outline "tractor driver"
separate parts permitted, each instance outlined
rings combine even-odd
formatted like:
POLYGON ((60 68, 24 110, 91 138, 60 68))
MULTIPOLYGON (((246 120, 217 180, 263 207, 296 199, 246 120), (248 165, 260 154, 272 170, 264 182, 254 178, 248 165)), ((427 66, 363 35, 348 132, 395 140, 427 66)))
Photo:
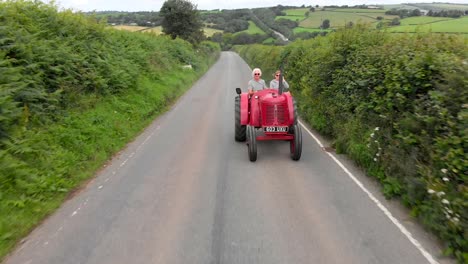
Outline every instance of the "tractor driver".
POLYGON ((255 68, 254 70, 253 68, 252 75, 253 79, 251 79, 248 83, 248 91, 249 95, 251 95, 256 91, 266 89, 268 89, 264 80, 262 79, 261 78, 262 73, 260 69, 259 68, 255 68))

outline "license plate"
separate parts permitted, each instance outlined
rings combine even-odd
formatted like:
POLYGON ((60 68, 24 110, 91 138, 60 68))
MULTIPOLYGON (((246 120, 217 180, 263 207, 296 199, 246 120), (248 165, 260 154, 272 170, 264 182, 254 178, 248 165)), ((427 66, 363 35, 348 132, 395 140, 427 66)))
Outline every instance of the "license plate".
POLYGON ((266 126, 268 127, 264 127, 263 130, 265 132, 288 132, 288 127, 284 127, 270 126, 266 126))

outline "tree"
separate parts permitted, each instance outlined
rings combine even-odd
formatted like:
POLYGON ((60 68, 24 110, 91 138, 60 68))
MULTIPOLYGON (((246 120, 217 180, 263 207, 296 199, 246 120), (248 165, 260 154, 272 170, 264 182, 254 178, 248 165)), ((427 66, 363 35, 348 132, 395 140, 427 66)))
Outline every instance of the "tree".
POLYGON ((421 16, 421 11, 419 9, 415 9, 411 11, 411 16, 421 16))
POLYGON ((400 25, 400 21, 399 18, 396 18, 392 19, 392 20, 390 24, 391 25, 393 26, 400 25))
POLYGON ((173 38, 179 37, 195 44, 200 42, 204 37, 203 29, 202 28, 203 24, 196 6, 189 1, 185 0, 167 0, 161 8, 160 15, 162 18, 162 31, 173 38))
POLYGON ((324 29, 328 29, 330 26, 330 21, 329 19, 325 19, 322 23, 321 28, 324 29))

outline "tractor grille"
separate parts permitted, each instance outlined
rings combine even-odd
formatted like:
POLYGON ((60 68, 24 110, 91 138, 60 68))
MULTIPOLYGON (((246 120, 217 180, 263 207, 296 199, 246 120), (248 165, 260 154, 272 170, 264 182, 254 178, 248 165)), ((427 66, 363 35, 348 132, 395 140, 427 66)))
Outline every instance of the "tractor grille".
POLYGON ((278 104, 270 104, 265 102, 263 105, 262 109, 262 113, 263 125, 270 126, 275 125, 273 126, 282 125, 287 125, 289 120, 288 110, 286 102, 282 102, 278 104))

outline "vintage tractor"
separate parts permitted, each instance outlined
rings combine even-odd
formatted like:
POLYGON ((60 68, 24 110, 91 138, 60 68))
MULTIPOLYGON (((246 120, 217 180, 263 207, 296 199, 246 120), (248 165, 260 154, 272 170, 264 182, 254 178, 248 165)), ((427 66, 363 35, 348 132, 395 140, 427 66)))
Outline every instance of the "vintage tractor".
POLYGON ((297 113, 295 101, 289 92, 283 92, 282 77, 280 75, 280 85, 279 89, 266 89, 256 92, 252 95, 242 92, 240 88, 236 88, 236 93, 239 95, 235 97, 235 141, 247 141, 249 158, 253 163, 257 158, 257 141, 274 140, 289 141, 290 145, 290 155, 292 159, 296 161, 300 159, 302 150, 302 139, 301 128, 298 124, 297 119, 297 113))

